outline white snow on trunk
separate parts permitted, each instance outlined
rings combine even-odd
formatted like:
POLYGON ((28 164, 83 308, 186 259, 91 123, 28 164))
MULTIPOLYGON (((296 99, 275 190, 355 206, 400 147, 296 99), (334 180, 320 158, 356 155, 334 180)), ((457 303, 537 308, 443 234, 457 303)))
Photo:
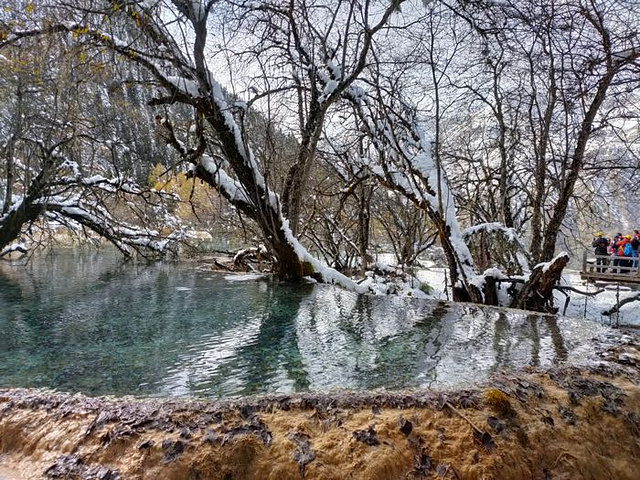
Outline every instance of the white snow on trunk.
POLYGON ((241 202, 249 204, 252 202, 246 194, 243 186, 231 177, 210 157, 204 154, 200 160, 200 161, 204 169, 209 173, 210 173, 218 189, 224 192, 225 196, 233 202, 241 202))

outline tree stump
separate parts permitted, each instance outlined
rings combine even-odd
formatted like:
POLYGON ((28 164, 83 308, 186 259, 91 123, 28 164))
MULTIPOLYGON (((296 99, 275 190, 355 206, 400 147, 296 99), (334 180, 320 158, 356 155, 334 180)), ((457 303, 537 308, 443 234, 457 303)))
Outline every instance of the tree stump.
POLYGON ((519 292, 515 294, 511 306, 513 308, 529 310, 554 314, 559 310, 553 305, 553 287, 559 280, 569 260, 569 254, 563 253, 554 258, 550 262, 537 265, 532 272, 530 278, 519 292))

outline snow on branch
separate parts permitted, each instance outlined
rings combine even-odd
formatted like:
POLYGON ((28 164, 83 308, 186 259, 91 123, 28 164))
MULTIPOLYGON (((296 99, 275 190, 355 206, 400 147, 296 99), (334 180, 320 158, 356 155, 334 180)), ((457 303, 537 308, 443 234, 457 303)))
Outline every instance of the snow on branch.
POLYGON ((228 175, 219 163, 215 162, 209 155, 203 155, 199 163, 207 174, 207 181, 219 191, 235 206, 252 205, 250 198, 248 197, 242 184, 228 175))
POLYGON ((175 87, 175 89, 186 95, 196 98, 200 95, 199 90, 199 86, 197 82, 184 77, 174 76, 167 76, 166 79, 168 83, 175 87))
POLYGON ((4 249, 0 250, 0 258, 8 255, 13 252, 19 252, 24 254, 28 253, 28 249, 24 243, 15 243, 17 244, 12 244, 5 247, 4 249))
POLYGON ((560 261, 561 259, 565 259, 566 261, 565 263, 569 261, 570 257, 569 253, 565 252, 560 252, 560 253, 553 258, 553 259, 548 262, 543 262, 535 265, 533 270, 540 270, 543 272, 547 272, 555 263, 560 261))
POLYGON ((490 222, 476 225, 467 228, 463 230, 462 235, 465 241, 469 241, 470 238, 480 233, 498 234, 507 242, 515 247, 516 251, 516 258, 522 269, 524 271, 528 270, 529 261, 529 257, 527 249, 514 228, 507 227, 503 224, 499 222, 490 222))
POLYGON ((499 233, 511 242, 516 242, 521 243, 518 238, 513 228, 510 228, 499 222, 490 222, 476 225, 467 228, 462 231, 462 236, 466 239, 481 232, 490 233, 499 233))
POLYGON ((161 192, 151 192, 141 188, 131 179, 122 177, 108 178, 102 175, 83 176, 77 163, 68 159, 58 148, 48 148, 39 141, 33 141, 40 146, 43 154, 42 165, 39 170, 33 166, 29 172, 33 180, 24 194, 18 198, 14 196, 11 206, 0 219, 0 248, 4 247, 24 233, 25 227, 35 225, 41 215, 49 215, 78 234, 84 234, 86 229, 93 231, 115 245, 127 256, 131 254, 131 247, 139 252, 150 251, 161 253, 171 251, 176 242, 181 239, 182 232, 178 231, 165 235, 148 228, 131 226, 120 221, 109 211, 110 200, 121 193, 126 197, 127 203, 146 224, 148 219, 140 207, 129 200, 134 196, 143 199, 145 205, 150 205, 157 210, 158 206, 151 202, 151 193, 159 197, 170 196, 161 192))
POLYGON ((206 144, 201 125, 197 127, 199 138, 199 147, 189 149, 186 145, 177 138, 172 124, 167 118, 158 116, 155 121, 163 128, 162 135, 166 142, 176 150, 184 160, 190 164, 187 170, 187 178, 197 177, 213 187, 233 205, 251 217, 255 217, 255 206, 241 183, 228 175, 222 166, 226 161, 221 158, 217 162, 209 155, 203 154, 206 144))
POLYGON ((338 285, 348 290, 358 293, 368 293, 369 291, 366 285, 360 285, 345 275, 331 268, 326 266, 319 260, 310 254, 295 237, 290 229, 288 220, 282 219, 283 228, 287 241, 292 245, 296 253, 302 262, 310 263, 314 270, 321 275, 323 283, 326 283, 338 285))
POLYGON ((43 207, 55 218, 63 223, 73 231, 77 232, 80 226, 85 227, 109 241, 114 245, 126 256, 132 256, 131 248, 144 256, 145 250, 160 254, 164 254, 172 250, 176 242, 182 239, 182 232, 174 232, 169 235, 165 236, 154 230, 133 226, 118 220, 104 208, 96 203, 87 202, 78 198, 72 199, 62 199, 53 197, 45 199, 43 207), (71 223, 63 221, 60 217, 71 220, 71 223))
POLYGON ((473 260, 458 223, 454 199, 443 171, 433 160, 431 153, 431 145, 415 116, 414 110, 399 99, 388 96, 384 99, 372 96, 360 86, 353 86, 343 91, 343 97, 353 105, 362 123, 362 128, 374 147, 365 158, 361 158, 361 162, 388 187, 399 192, 426 211, 435 224, 442 223, 441 228, 455 254, 458 267, 463 278, 474 284, 478 283, 473 267, 473 260))
POLYGON ((56 176, 48 183, 49 187, 58 187, 88 189, 101 191, 110 194, 116 194, 121 193, 143 197, 149 204, 148 195, 151 194, 164 198, 169 198, 175 200, 180 199, 177 195, 153 189, 150 190, 141 188, 133 179, 120 175, 109 178, 99 174, 87 176, 81 173, 81 170, 77 162, 70 160, 67 156, 60 152, 53 150, 49 155, 54 164, 58 164, 57 172, 63 172, 70 171, 69 175, 56 176))

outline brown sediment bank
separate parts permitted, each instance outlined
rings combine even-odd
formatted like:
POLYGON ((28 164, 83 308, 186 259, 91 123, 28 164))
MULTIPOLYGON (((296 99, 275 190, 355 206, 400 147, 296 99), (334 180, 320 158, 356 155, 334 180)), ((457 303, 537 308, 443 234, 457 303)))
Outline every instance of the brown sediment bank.
POLYGON ((526 371, 497 375, 483 388, 458 392, 354 393, 281 395, 217 402, 96 398, 42 391, 15 389, 0 390, 0 477, 10 480, 50 478, 111 480, 118 479, 394 479, 442 478, 461 479, 564 479, 638 479, 640 472, 640 349, 634 342, 608 350, 602 363, 586 368, 564 367, 543 371, 526 371))

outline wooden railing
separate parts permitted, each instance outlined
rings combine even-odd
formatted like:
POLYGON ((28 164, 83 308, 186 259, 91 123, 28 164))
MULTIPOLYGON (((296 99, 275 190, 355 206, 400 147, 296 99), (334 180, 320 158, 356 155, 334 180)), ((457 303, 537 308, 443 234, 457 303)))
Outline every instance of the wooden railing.
POLYGON ((635 283, 640 283, 640 269, 638 266, 639 257, 628 257, 613 255, 596 255, 587 250, 583 254, 582 270, 581 275, 584 278, 627 281, 635 283))

